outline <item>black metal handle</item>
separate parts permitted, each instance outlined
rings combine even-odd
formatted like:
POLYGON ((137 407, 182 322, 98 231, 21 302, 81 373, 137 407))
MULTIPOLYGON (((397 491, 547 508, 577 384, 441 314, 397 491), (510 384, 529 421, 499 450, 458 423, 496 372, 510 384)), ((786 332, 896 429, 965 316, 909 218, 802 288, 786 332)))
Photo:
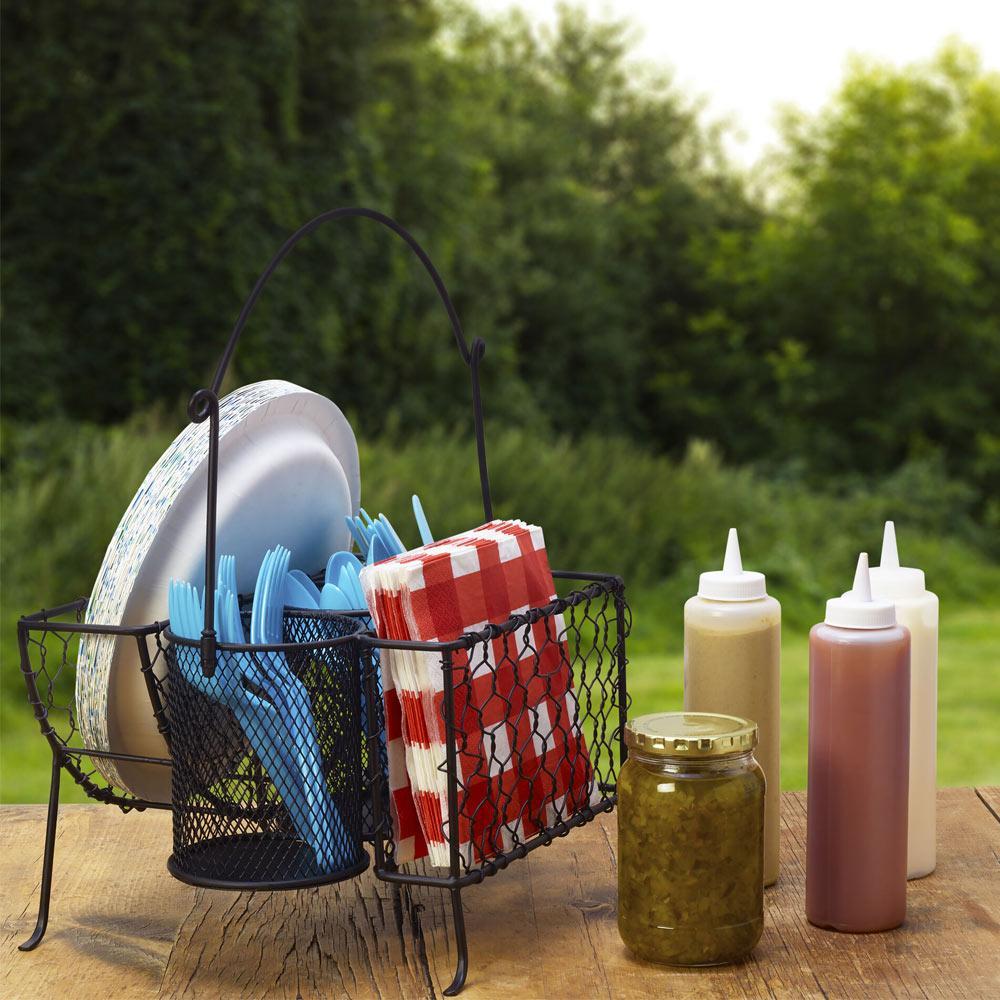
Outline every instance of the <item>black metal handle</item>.
POLYGON ((218 364, 211 386, 195 392, 188 405, 188 414, 195 424, 210 420, 206 522, 205 601, 204 627, 201 640, 202 669, 205 676, 212 676, 215 668, 216 638, 214 627, 214 603, 216 584, 216 547, 219 432, 219 391, 243 330, 265 285, 279 265, 300 240, 324 223, 342 218, 363 217, 379 222, 403 239, 420 261, 431 278, 447 313, 461 357, 470 369, 476 442, 485 520, 492 520, 492 504, 489 484, 479 374, 479 367, 485 352, 485 342, 480 338, 474 339, 471 346, 467 343, 458 316, 442 278, 427 254, 414 237, 394 219, 378 211, 360 207, 345 207, 326 211, 310 220, 288 237, 261 273, 240 312, 218 364))

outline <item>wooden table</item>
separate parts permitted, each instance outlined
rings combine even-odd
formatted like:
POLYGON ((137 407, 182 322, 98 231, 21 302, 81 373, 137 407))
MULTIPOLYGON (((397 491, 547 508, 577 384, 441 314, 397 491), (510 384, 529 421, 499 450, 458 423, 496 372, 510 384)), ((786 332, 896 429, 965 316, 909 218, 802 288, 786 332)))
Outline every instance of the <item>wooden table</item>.
MULTIPOLYGON (((61 810, 50 926, 44 942, 30 954, 15 950, 35 925, 45 807, 33 805, 1 808, 0 883, 3 887, 2 997, 334 997, 436 997, 451 980, 453 966, 445 895, 431 890, 393 890, 368 874, 346 884, 290 893, 242 894, 193 889, 171 878, 164 867, 170 841, 170 815, 163 813, 123 814, 99 805, 66 806, 61 810)), ((748 962, 713 970, 670 970, 632 960, 623 948, 616 931, 616 826, 609 815, 463 894, 470 942, 471 970, 464 998, 516 996, 553 998, 644 997, 1000 997, 1000 788, 942 789, 938 796, 939 852, 937 873, 910 886, 907 924, 893 933, 859 936, 821 932, 804 920, 804 794, 783 795, 782 877, 766 894, 766 925, 762 941, 748 962)))

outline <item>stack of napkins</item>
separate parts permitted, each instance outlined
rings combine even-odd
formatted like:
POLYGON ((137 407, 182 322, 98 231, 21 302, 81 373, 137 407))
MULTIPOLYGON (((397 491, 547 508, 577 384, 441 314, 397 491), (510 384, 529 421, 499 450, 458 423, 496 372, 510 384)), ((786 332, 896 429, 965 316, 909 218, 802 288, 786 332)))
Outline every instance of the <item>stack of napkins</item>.
MULTIPOLYGON (((571 664, 561 615, 552 615, 452 654, 455 728, 452 735, 457 757, 459 847, 466 866, 505 851, 599 797, 573 691, 571 664)), ((490 625, 502 624, 514 614, 550 603, 556 596, 541 528, 518 521, 498 521, 363 568, 361 581, 379 638, 447 642, 490 625)), ((441 653, 383 649, 381 659, 388 747, 390 798, 398 863, 426 856, 436 865, 449 865, 444 676, 441 653)))

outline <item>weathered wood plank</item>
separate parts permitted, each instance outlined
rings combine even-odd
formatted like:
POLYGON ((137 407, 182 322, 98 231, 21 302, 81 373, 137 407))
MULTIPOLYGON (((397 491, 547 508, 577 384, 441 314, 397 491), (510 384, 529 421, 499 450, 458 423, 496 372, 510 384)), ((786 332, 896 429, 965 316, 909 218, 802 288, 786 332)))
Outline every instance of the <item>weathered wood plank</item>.
POLYGON ((164 865, 170 837, 170 815, 162 812, 123 815, 113 807, 65 804, 61 808, 56 845, 54 887, 49 929, 41 946, 31 953, 16 952, 16 946, 30 934, 36 920, 45 814, 43 806, 6 806, 0 809, 0 881, 4 895, 0 942, 3 954, 0 992, 6 997, 118 996, 123 997, 154 996, 184 915, 191 907, 191 890, 166 875, 164 865))
POLYGON ((996 819, 1000 823, 1000 787, 981 787, 976 789, 977 796, 996 819))
POLYGON ((166 962, 159 993, 163 997, 274 996, 430 997, 437 994, 428 962, 430 949, 439 949, 447 954, 445 900, 439 892, 414 901, 407 886, 396 892, 366 876, 340 885, 286 893, 232 893, 192 889, 194 902, 166 962))
MULTIPOLYGON (((6 997, 77 996, 168 997, 438 997, 451 980, 455 958, 450 938, 450 906, 446 894, 428 889, 392 888, 367 875, 342 885, 289 893, 230 893, 191 889, 169 877, 164 866, 171 836, 168 814, 123 815, 98 805, 62 807, 50 930, 40 949, 25 955, 14 950, 34 924, 45 808, 31 806, 0 809, 0 881, 3 885, 1 993, 6 997)), ((988 997, 1000 995, 1000 789, 946 789, 939 792, 939 865, 936 874, 910 885, 906 927, 888 934, 855 936, 819 931, 803 916, 805 796, 784 795, 782 878, 766 895, 767 919, 764 937, 751 959, 741 965, 711 970, 668 970, 631 959, 616 931, 616 829, 614 816, 605 817, 463 894, 473 965, 465 997, 508 995, 545 998, 682 996, 697 997, 988 997)))

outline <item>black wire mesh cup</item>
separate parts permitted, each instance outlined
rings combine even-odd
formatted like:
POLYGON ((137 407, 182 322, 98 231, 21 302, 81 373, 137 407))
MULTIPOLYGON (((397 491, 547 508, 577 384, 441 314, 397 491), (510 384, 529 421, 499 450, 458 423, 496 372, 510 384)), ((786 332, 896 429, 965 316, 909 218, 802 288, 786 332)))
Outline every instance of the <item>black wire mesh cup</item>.
POLYGON ((190 884, 241 890, 294 888, 343 880, 361 873, 370 861, 363 847, 366 748, 361 722, 360 650, 357 637, 364 627, 357 619, 328 613, 286 611, 284 618, 285 644, 279 647, 219 645, 213 675, 203 675, 200 643, 169 634, 167 706, 171 734, 173 851, 167 866, 175 877, 190 884))
MULTIPOLYGON (((390 810, 387 739, 384 706, 381 687, 380 658, 377 649, 369 649, 367 655, 362 653, 362 730, 365 736, 364 767, 363 833, 365 841, 372 841, 381 834, 373 797, 378 794, 382 802, 380 815, 388 815, 390 810), (378 775, 374 777, 368 761, 368 752, 376 756, 375 769, 378 775), (369 670, 372 674, 374 684, 366 684, 366 674, 369 670), (369 695, 369 686, 374 693, 369 695)), ((374 626, 370 615, 351 612, 358 618, 366 632, 374 633, 374 626)))

